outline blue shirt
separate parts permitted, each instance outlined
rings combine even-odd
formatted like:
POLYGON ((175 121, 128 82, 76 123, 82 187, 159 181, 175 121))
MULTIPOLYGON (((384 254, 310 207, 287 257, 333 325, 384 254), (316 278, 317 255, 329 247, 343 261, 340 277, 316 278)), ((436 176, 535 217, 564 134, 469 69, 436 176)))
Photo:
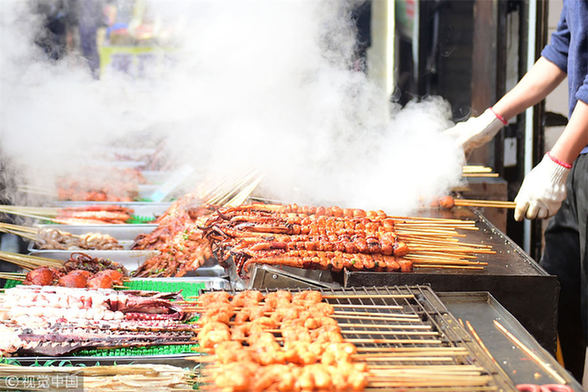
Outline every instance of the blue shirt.
MULTIPOLYGON (((567 73, 568 79, 569 103, 569 115, 570 117, 578 99, 588 104, 588 0, 564 0, 560 19, 556 30, 551 37, 551 41, 542 51, 542 56, 552 62, 562 70, 567 73)), ((581 152, 583 153, 588 152, 588 147, 581 152)))

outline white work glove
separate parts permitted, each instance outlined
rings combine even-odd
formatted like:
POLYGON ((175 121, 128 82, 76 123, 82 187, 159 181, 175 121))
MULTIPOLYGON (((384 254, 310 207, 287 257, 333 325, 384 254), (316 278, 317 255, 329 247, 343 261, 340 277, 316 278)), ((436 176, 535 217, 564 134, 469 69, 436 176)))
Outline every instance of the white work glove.
POLYGON ((484 145, 492 139, 505 124, 505 120, 500 117, 490 108, 477 117, 470 117, 467 121, 458 123, 453 127, 443 132, 446 135, 455 138, 457 143, 462 147, 466 155, 474 149, 484 145))
POLYGON ((520 221, 525 217, 528 219, 533 219, 537 217, 542 219, 554 215, 560 207, 562 202, 566 196, 566 179, 571 169, 564 163, 557 163, 552 159, 548 152, 536 167, 525 177, 515 201, 516 205, 514 216, 515 220, 520 221))

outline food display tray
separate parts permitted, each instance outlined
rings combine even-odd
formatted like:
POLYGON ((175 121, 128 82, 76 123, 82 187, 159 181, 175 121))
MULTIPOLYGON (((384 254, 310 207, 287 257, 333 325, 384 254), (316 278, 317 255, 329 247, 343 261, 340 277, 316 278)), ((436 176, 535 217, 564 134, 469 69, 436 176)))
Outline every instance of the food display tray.
MULTIPOLYGON (((69 207, 81 207, 93 205, 115 205, 132 209, 134 216, 157 218, 167 210, 171 204, 170 202, 100 202, 78 201, 60 201, 53 204, 53 206, 66 208, 69 207)), ((149 196, 156 186, 147 185, 142 189, 149 196)))
MULTIPOLYGON (((29 252, 30 255, 61 260, 68 260, 71 254, 77 252, 84 253, 92 257, 107 259, 121 264, 130 272, 137 270, 143 263, 151 257, 157 254, 158 251, 152 250, 42 250, 34 249, 29 252)), ((227 275, 225 269, 216 263, 211 262, 193 271, 188 271, 187 276, 222 277, 227 275)))
POLYGON ((130 272, 134 271, 148 259, 157 253, 157 251, 149 250, 68 250, 40 250, 34 249, 29 252, 30 255, 35 256, 55 259, 60 260, 68 260, 72 253, 80 252, 88 255, 92 257, 107 259, 114 261, 121 264, 130 272))
MULTIPOLYGON (((164 363, 179 366, 195 366, 194 362, 184 362, 186 357, 197 354, 197 344, 192 345, 163 345, 143 347, 128 347, 104 349, 89 349, 74 355, 58 357, 42 356, 17 357, 3 358, 0 363, 28 366, 84 366, 141 363, 164 363)), ((229 281, 218 277, 183 277, 181 278, 138 278, 125 281, 124 285, 127 290, 140 290, 166 292, 174 292, 181 291, 183 297, 188 298, 198 296, 202 290, 233 290, 229 281)), ((11 280, 6 282, 5 288, 12 288, 22 283, 18 281, 11 280)))
POLYGON ((93 225, 65 225, 43 224, 35 225, 40 229, 45 228, 52 229, 56 229, 78 235, 94 232, 105 234, 108 234, 120 241, 134 241, 137 235, 149 233, 155 229, 158 225, 150 224, 115 224, 93 225))

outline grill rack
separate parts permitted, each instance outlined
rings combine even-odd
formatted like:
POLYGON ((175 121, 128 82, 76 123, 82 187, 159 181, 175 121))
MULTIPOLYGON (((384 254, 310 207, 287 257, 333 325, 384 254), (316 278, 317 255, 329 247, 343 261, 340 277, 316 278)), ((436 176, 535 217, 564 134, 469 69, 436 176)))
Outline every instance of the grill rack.
MULTIPOLYGON (((429 286, 413 286, 363 287, 320 289, 313 289, 322 293, 326 301, 334 306, 337 314, 330 316, 338 321, 344 340, 351 340, 361 353, 380 354, 396 350, 408 353, 411 349, 428 348, 432 351, 450 349, 462 350, 459 355, 426 359, 388 358, 370 362, 369 369, 380 366, 428 366, 432 368, 436 365, 475 366, 483 368, 483 374, 492 377, 486 385, 465 387, 436 387, 416 386, 380 387, 367 385, 369 391, 404 391, 408 392, 427 391, 464 391, 471 392, 494 391, 517 391, 516 387, 496 362, 480 346, 454 317, 450 313, 429 286), (369 318, 362 316, 341 314, 341 312, 362 312, 369 313, 369 318)), ((302 288, 285 289, 293 293, 304 291, 302 288)), ((261 289, 262 294, 277 291, 273 289, 261 289)), ((236 293, 242 290, 233 290, 236 293)), ((205 290, 209 292, 218 290, 205 290)))

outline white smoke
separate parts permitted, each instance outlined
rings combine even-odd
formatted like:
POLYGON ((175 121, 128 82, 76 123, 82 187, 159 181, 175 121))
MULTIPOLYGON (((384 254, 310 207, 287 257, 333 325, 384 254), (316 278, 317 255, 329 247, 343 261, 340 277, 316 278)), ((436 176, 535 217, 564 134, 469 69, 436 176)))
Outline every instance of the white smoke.
POLYGON ((362 73, 350 71, 354 45, 354 31, 348 15, 353 2, 249 0, 223 1, 150 1, 150 13, 165 24, 173 22, 176 29, 171 63, 153 69, 141 80, 110 71, 94 81, 82 61, 74 56, 53 64, 45 60, 33 43, 39 21, 20 0, 4 0, 0 6, 1 77, 0 116, 1 153, 21 168, 20 180, 49 188, 57 174, 87 162, 96 146, 115 141, 131 146, 144 146, 146 134, 154 139, 164 136, 169 160, 176 165, 188 163, 203 172, 220 174, 257 168, 265 173, 262 188, 266 196, 291 201, 384 209, 396 213, 406 213, 417 206, 419 199, 428 199, 444 193, 460 180, 462 157, 452 142, 438 133, 450 126, 448 105, 439 98, 411 104, 402 109, 390 104, 392 119, 382 118, 381 113, 389 104, 381 99, 382 93, 362 73))

